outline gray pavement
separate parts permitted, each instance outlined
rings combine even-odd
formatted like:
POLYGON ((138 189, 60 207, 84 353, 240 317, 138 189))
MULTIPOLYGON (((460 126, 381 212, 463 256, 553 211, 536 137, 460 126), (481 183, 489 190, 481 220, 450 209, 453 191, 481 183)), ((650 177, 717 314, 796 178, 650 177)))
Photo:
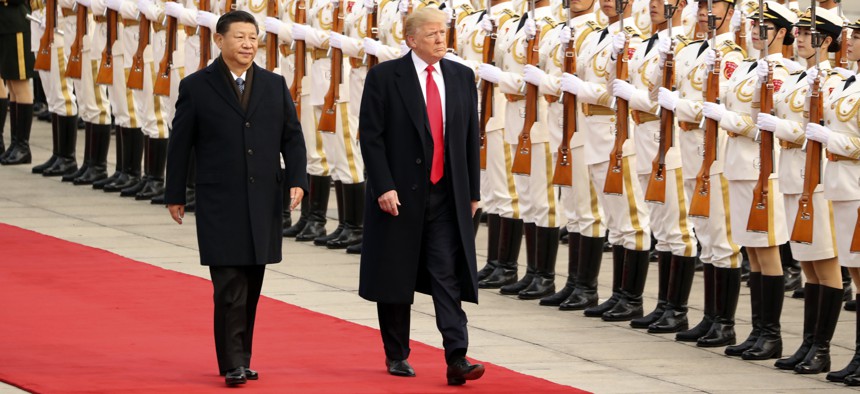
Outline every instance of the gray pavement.
MULTIPOLYGON (((826 382, 823 375, 802 376, 772 368, 773 361, 750 362, 724 356, 721 349, 705 349, 673 341, 673 335, 655 335, 629 328, 627 323, 609 323, 574 312, 565 312, 482 290, 479 305, 467 304, 471 341, 470 356, 563 384, 599 393, 689 392, 772 392, 849 391, 844 385, 826 382)), ((0 167, 0 222, 6 223, 82 244, 104 249, 126 257, 176 271, 208 278, 208 270, 198 264, 193 215, 189 214, 184 225, 175 225, 164 208, 83 187, 76 187, 31 174, 29 166, 0 167)), ((284 239, 284 263, 269 266, 263 291, 266 296, 370 327, 377 328, 375 306, 357 296, 359 257, 284 239)), ((412 338, 440 348, 442 342, 435 326, 432 302, 428 297, 419 294, 413 307, 412 338)), ((843 311, 832 347, 834 369, 842 368, 854 352, 854 314, 843 311)), ((793 352, 801 340, 802 301, 786 298, 782 321, 785 353, 793 352)), ((31 142, 35 164, 44 161, 50 155, 51 141, 49 124, 36 121, 31 142)), ((738 314, 737 332, 741 341, 749 331, 749 289, 743 286, 738 314)), ((702 274, 697 274, 691 298, 691 322, 696 323, 702 314, 702 274)), ((645 297, 646 309, 653 308, 656 300, 656 265, 651 266, 645 297)), ((600 280, 600 294, 605 297, 610 294, 611 264, 606 253, 600 280)), ((557 285, 563 285, 566 278, 566 245, 559 250, 557 285)), ((477 240, 480 265, 486 256, 486 228, 482 227, 477 240)), ((16 388, 0 384, 0 394, 22 392, 16 388)), ((78 146, 79 158, 83 151, 83 135, 81 131, 78 146)), ((332 197, 329 215, 334 216, 335 205, 332 197)), ((418 371, 425 373, 438 373, 441 380, 443 371, 418 371)), ((381 343, 379 349, 367 349, 382 356, 381 343)), ((109 156, 111 170, 114 155, 112 150, 109 156)), ((480 381, 469 385, 476 389, 480 387, 480 381)), ((328 228, 333 229, 337 223, 329 221, 328 228)))

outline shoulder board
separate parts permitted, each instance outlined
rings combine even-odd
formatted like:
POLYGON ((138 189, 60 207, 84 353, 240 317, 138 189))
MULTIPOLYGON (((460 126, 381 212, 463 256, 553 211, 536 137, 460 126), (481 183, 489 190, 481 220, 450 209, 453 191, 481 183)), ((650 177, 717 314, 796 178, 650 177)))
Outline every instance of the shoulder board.
POLYGON ((675 36, 675 37, 678 41, 676 45, 675 46, 675 54, 679 53, 682 49, 691 43, 692 41, 686 38, 686 36, 682 36, 678 35, 680 36, 675 36))
POLYGON ((588 21, 587 20, 586 25, 594 31, 600 30, 602 28, 600 24, 596 21, 588 21))
POLYGON ((729 40, 725 40, 722 44, 720 49, 722 54, 727 54, 728 52, 735 51, 739 51, 743 52, 742 48, 733 41, 729 40))
POLYGON ((456 23, 458 26, 465 17, 475 13, 476 11, 467 3, 465 3, 459 7, 457 7, 461 10, 458 12, 456 23))
POLYGON ((637 36, 639 35, 639 31, 635 27, 629 26, 625 26, 625 31, 632 36, 637 36))
POLYGON ((541 30, 548 30, 554 28, 558 25, 557 21, 551 17, 544 17, 539 20, 543 22, 544 26, 541 30))
POLYGON ((576 35, 576 40, 574 48, 578 51, 581 47, 586 37, 590 34, 595 31, 600 30, 600 25, 592 21, 588 21, 585 28, 581 29, 576 35))
POLYGON ((497 26, 500 27, 504 25, 507 21, 518 17, 514 12, 508 9, 504 9, 501 13, 501 14, 497 23, 497 26))

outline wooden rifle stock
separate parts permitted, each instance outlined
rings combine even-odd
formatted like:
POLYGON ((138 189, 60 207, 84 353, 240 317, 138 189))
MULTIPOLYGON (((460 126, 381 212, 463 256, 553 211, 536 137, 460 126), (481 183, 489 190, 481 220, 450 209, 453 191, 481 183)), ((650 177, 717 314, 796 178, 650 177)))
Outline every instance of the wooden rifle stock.
MULTIPOLYGON (((272 32, 267 32, 266 37, 266 68, 268 71, 272 71, 277 67, 279 54, 278 47, 279 43, 277 34, 272 32)), ((275 0, 268 0, 267 5, 267 16, 269 17, 278 18, 278 2, 275 0)))
MULTIPOLYGON (((748 48, 747 41, 747 28, 746 19, 743 13, 741 17, 742 23, 741 21, 740 28, 735 32, 734 39, 738 46, 742 49, 744 53, 747 53, 748 48)), ((735 10, 735 12, 740 12, 740 10, 735 10)))
MULTIPOLYGON (((337 104, 339 100, 339 88, 343 66, 342 51, 340 48, 330 48, 332 53, 331 58, 331 69, 330 84, 328 92, 325 97, 321 115, 318 126, 319 132, 336 133, 336 126, 337 104)), ((333 19, 332 32, 343 34, 343 19, 341 1, 334 3, 333 14, 333 19)))
POLYGON ((847 27, 843 27, 841 35, 840 43, 841 43, 839 51, 836 52, 835 57, 835 62, 836 66, 847 69, 851 69, 847 55, 847 50, 848 44, 847 44, 850 39, 849 30, 847 27))
POLYGON ((104 48, 96 80, 97 84, 111 85, 113 82, 113 60, 112 49, 117 39, 118 23, 118 15, 117 11, 109 9, 106 12, 107 22, 106 20, 107 28, 106 32, 107 38, 105 48, 104 48))
POLYGON ((164 54, 159 64, 159 68, 156 79, 154 83, 154 94, 162 96, 169 96, 170 92, 171 78, 173 63, 173 53, 176 48, 177 20, 173 17, 167 16, 166 39, 166 45, 164 54))
MULTIPOLYGON (((486 169, 487 163, 487 142, 486 135, 488 122, 494 114, 494 84, 487 81, 481 81, 481 117, 479 127, 480 149, 480 169, 486 169)), ((493 31, 488 34, 484 37, 483 48, 483 62, 489 64, 494 65, 494 59, 496 36, 496 26, 493 22, 493 31)), ((492 0, 488 0, 488 18, 492 8, 492 0)))
MULTIPOLYGON (((603 191, 605 194, 620 195, 623 193, 623 145, 628 138, 629 124, 629 105, 627 100, 618 97, 616 111, 616 133, 614 146, 610 154, 609 163, 603 191)), ((616 65, 616 78, 625 81, 629 79, 628 65, 629 57, 629 36, 626 41, 616 65)))
MULTIPOLYGON (((367 13, 366 18, 366 36, 374 40, 378 40, 378 7, 375 2, 373 8, 371 12, 367 13)), ((368 70, 377 65, 378 63, 378 57, 373 55, 367 55, 367 59, 366 61, 368 70)))
MULTIPOLYGON (((774 146, 773 133, 765 132, 759 132, 760 144, 759 154, 760 158, 759 175, 758 180, 753 192, 753 198, 748 220, 747 231, 761 233, 766 233, 770 230, 769 221, 769 216, 772 207, 769 204, 769 180, 773 170, 773 158, 774 146)), ((771 62, 769 66, 770 69, 766 81, 762 82, 760 102, 762 113, 772 113, 773 105, 774 86, 773 79, 773 66, 771 62)))
POLYGON ((138 46, 135 53, 132 58, 132 65, 127 78, 127 88, 138 90, 142 90, 144 85, 144 53, 146 48, 149 44, 150 36, 150 26, 151 22, 144 16, 141 13, 139 23, 139 37, 138 46))
MULTIPOLYGON (((710 213, 710 173, 712 164, 716 161, 718 124, 715 120, 706 118, 705 123, 702 165, 696 179, 696 183, 690 205, 689 215, 693 217, 708 218, 710 213)), ((719 57, 707 78, 707 88, 704 101, 709 102, 719 103, 719 84, 721 63, 719 57)))
POLYGON ((860 253, 860 231, 857 230, 860 229, 860 208, 858 208, 858 219, 856 225, 855 223, 855 228, 850 248, 850 253, 860 253))
POLYGON ((76 33, 75 38, 70 48, 69 62, 68 62, 65 75, 70 78, 76 79, 80 79, 82 74, 82 59, 83 39, 87 32, 88 10, 84 5, 77 4, 76 15, 76 33))
MULTIPOLYGON (((557 186, 568 187, 572 187, 572 169, 570 151, 570 142, 573 135, 577 130, 576 109, 577 103, 576 96, 566 91, 562 96, 563 115, 562 124, 562 135, 553 176, 552 184, 557 186)), ((564 72, 575 75, 576 73, 576 57, 573 33, 572 31, 570 39, 564 51, 564 63, 563 61, 564 72)))
MULTIPOLYGON (((537 119, 538 102, 539 98, 538 90, 538 86, 530 84, 526 84, 525 115, 523 126, 518 138, 518 143, 516 148, 511 171, 515 174, 529 176, 531 175, 532 143, 530 137, 531 130, 537 119)), ((537 66, 539 59, 539 39, 540 31, 537 31, 535 37, 528 41, 526 52, 527 60, 527 64, 537 66)))
MULTIPOLYGON (((446 36, 448 52, 455 54, 457 53, 457 38, 456 29, 457 31, 456 22, 456 18, 452 18, 448 22, 448 28, 446 36)), ((454 11, 452 7, 452 16, 454 11)))
MULTIPOLYGON (((294 69, 293 82, 290 91, 292 97, 295 104, 297 114, 301 114, 302 81, 306 71, 306 44, 304 40, 294 40, 295 46, 294 57, 294 69)), ((302 24, 306 24, 306 4, 305 0, 299 0, 296 2, 295 23, 302 24)))
MULTIPOLYGON (((199 35, 200 53, 198 66, 198 70, 205 68, 208 64, 211 57, 211 43, 212 39, 211 34, 211 30, 207 27, 199 26, 198 37, 199 35)), ((209 0, 199 0, 199 10, 210 11, 210 4, 209 0)))
POLYGON ((49 71, 51 67, 51 48, 54 43, 54 31, 56 27, 57 5, 56 0, 47 0, 45 10, 45 31, 42 36, 40 41, 40 45, 36 55, 34 66, 35 70, 49 71))
MULTIPOLYGON (((806 155, 803 190, 798 205, 798 209, 790 239, 791 241, 806 244, 811 244, 813 239, 814 217, 814 208, 812 198, 815 189, 820 181, 822 143, 807 139, 806 146, 806 155)), ((820 78, 817 78, 811 88, 809 122, 821 124, 822 118, 823 102, 820 89, 820 78)))
MULTIPOLYGON (((666 170, 665 159, 668 151, 672 145, 674 137, 674 112, 661 107, 660 118, 660 138, 658 152, 652 162, 652 170, 647 188, 646 189, 645 200, 651 202, 664 204, 666 199, 666 170)), ((667 89, 674 91, 674 53, 670 50, 665 59, 662 86, 667 89)), ((671 39, 671 31, 668 39, 671 39)))

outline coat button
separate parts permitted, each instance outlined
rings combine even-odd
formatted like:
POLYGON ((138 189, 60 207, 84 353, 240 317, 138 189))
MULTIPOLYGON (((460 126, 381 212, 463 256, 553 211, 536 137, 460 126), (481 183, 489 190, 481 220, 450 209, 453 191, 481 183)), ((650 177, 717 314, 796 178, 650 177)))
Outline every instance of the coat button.
POLYGON ((255 182, 255 178, 253 177, 249 177, 249 182, 253 184, 255 182))
POLYGON ((253 149, 248 149, 247 152, 248 155, 251 156, 252 156, 254 152, 253 153, 253 149))
POLYGON ((411 190, 415 191, 416 189, 417 191, 417 186, 418 185, 414 184, 411 186, 411 190))
POLYGON ((419 158, 417 158, 415 162, 416 162, 416 164, 420 165, 422 162, 423 161, 419 158))
POLYGON ((245 125, 246 128, 250 128, 251 127, 251 123, 250 122, 246 122, 245 125))

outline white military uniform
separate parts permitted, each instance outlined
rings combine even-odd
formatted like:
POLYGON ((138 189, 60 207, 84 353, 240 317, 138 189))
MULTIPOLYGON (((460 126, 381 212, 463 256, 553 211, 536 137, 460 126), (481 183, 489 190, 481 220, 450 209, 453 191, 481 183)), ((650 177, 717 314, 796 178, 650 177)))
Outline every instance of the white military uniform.
MULTIPOLYGON (((594 188, 598 191, 598 197, 605 213, 606 225, 609 230, 609 242, 614 245, 620 245, 629 250, 645 251, 650 249, 650 238, 649 213, 644 201, 644 196, 638 178, 634 176, 637 161, 634 155, 634 136, 630 132, 623 146, 623 179, 624 185, 622 195, 610 195, 603 193, 611 152, 615 143, 616 111, 611 108, 613 98, 607 88, 607 83, 615 77, 615 62, 611 60, 612 50, 612 36, 620 30, 620 23, 616 22, 596 34, 590 34, 578 58, 577 70, 581 79, 585 82, 581 88, 578 97, 583 107, 583 117, 580 126, 585 132, 586 140, 585 159, 594 188)), ((624 20, 626 33, 631 37, 631 51, 636 47, 640 39, 631 17, 624 20)))
MULTIPOLYGON (((779 93, 774 98, 774 108, 778 121, 774 136, 779 139, 781 149, 779 161, 780 187, 784 194, 787 229, 793 229, 803 188, 806 157, 805 151, 801 149, 805 140, 805 127, 809 120, 808 115, 810 87, 806 81, 806 72, 792 75, 783 85, 779 93)), ((824 186, 819 184, 812 196, 812 204, 814 208, 812 244, 789 243, 794 258, 800 261, 813 261, 827 259, 836 257, 836 241, 833 229, 833 211, 829 202, 824 197, 824 186)), ((842 85, 842 78, 836 73, 826 72, 822 74, 823 79, 822 98, 826 97, 829 90, 842 85)), ((819 65, 819 70, 830 70, 830 65, 828 60, 819 65)), ((822 165, 821 174, 825 172, 822 165)))
MULTIPOLYGON (((95 84, 95 73, 97 73, 101 54, 106 38, 104 32, 95 31, 96 26, 91 14, 88 14, 85 34, 82 41, 81 62, 81 78, 72 80, 77 101, 79 115, 83 121, 92 124, 107 125, 111 122, 109 105, 106 86, 95 84)), ((74 1, 62 0, 58 3, 62 8, 69 9, 75 6, 74 1)), ((66 36, 76 34, 72 31, 67 31, 66 36)), ((105 27, 102 22, 101 27, 105 27)))
MULTIPOLYGON (((727 111, 720 121, 720 126, 727 131, 729 137, 726 143, 725 161, 732 164, 725 167, 725 175, 729 183, 732 234, 739 245, 747 247, 771 247, 781 245, 788 241, 788 235, 785 219, 784 199, 779 187, 778 176, 778 146, 774 143, 774 171, 770 176, 768 190, 769 230, 766 234, 747 231, 748 221, 760 167, 759 144, 755 139, 758 130, 754 120, 758 113, 760 104, 757 95, 760 85, 755 69, 756 61, 748 61, 741 64, 729 80, 728 90, 722 93, 727 111)), ((789 76, 787 69, 782 66, 782 53, 768 55, 767 59, 774 63, 774 76, 775 92, 789 76)))
MULTIPOLYGON (((48 106, 49 112, 62 116, 74 116, 78 114, 78 105, 76 99, 72 80, 65 76, 70 47, 75 37, 76 16, 74 12, 59 3, 57 9, 56 27, 54 33, 54 41, 50 48, 50 71, 38 70, 48 106), (63 31, 65 35, 60 35, 57 31, 63 31)), ((40 25, 31 22, 31 36, 35 44, 31 47, 34 51, 38 50, 41 38, 45 31, 40 25)), ((38 17, 44 19, 44 7, 38 17)))
MULTIPOLYGON (((704 62, 705 51, 712 50, 709 39, 692 43, 680 49, 676 56, 676 85, 680 98, 676 104, 675 115, 679 125, 678 140, 681 152, 685 194, 692 199, 696 182, 696 178, 700 171, 704 152, 704 130, 700 126, 702 119, 702 105, 704 101, 704 89, 707 82, 708 70, 704 62)), ((727 138, 725 133, 718 131, 716 159, 710 169, 710 216, 706 218, 690 217, 697 239, 702 247, 699 258, 704 264, 711 264, 720 268, 740 268, 739 248, 732 238, 728 192, 728 182, 723 175, 724 152, 727 138)), ((729 79, 744 57, 742 50, 732 40, 734 35, 730 32, 716 36, 716 48, 721 54, 719 85, 721 92, 725 91, 729 79)))
MULTIPOLYGON (((152 45, 154 36, 153 32, 156 22, 151 22, 149 37, 150 43, 146 48, 143 55, 144 62, 143 71, 143 89, 130 89, 132 100, 138 123, 135 127, 140 127, 145 136, 158 139, 160 126, 166 134, 166 127, 164 127, 161 107, 155 103, 159 101, 153 94, 154 77, 157 72, 153 65, 152 45)), ((136 2, 129 0, 124 0, 121 13, 125 27, 123 35, 124 62, 126 83, 130 73, 133 61, 133 57, 137 51, 139 42, 144 38, 140 36, 139 20, 142 15, 139 11, 136 2)))
MULTIPOLYGON (((108 85, 107 89, 115 124, 124 128, 140 128, 142 124, 139 120, 134 98, 126 84, 127 72, 131 65, 131 57, 137 49, 137 43, 139 32, 137 24, 137 6, 131 1, 122 2, 121 10, 117 10, 118 26, 116 34, 117 38, 112 48, 113 64, 113 79, 112 84, 108 85), (125 27, 127 22, 129 26, 125 27)), ((93 0, 92 4, 94 13, 106 7, 104 0, 93 0)), ((103 31, 107 34, 107 27, 103 31)))
POLYGON ((825 125, 833 131, 826 146, 827 151, 832 155, 827 167, 822 179, 824 186, 824 196, 832 202, 835 221, 836 240, 840 264, 847 267, 860 267, 860 254, 849 252, 860 206, 860 84, 856 83, 857 76, 852 76, 827 97, 824 104, 823 118, 825 125))

